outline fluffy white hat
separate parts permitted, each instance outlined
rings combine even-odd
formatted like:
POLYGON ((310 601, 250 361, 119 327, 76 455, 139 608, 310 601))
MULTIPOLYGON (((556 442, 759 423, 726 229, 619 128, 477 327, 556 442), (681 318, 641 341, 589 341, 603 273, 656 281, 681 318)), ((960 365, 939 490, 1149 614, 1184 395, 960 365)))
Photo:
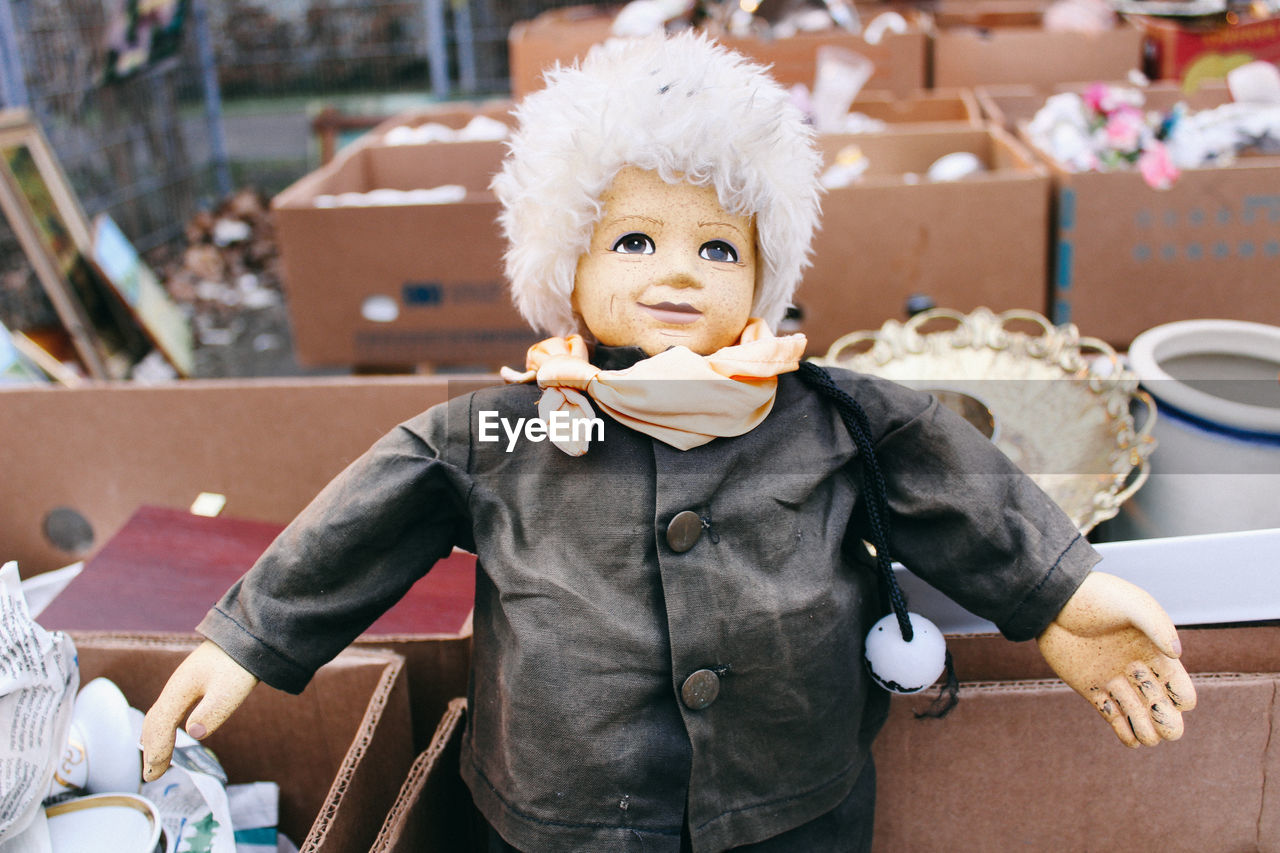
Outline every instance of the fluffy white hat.
POLYGON ((578 331, 570 304, 578 258, 588 249, 592 231, 603 212, 599 198, 623 166, 657 171, 669 183, 682 179, 715 187, 722 206, 735 213, 755 217, 760 261, 752 313, 775 328, 790 302, 807 261, 811 239, 820 215, 818 173, 822 164, 811 130, 785 90, 762 67, 703 37, 687 32, 679 35, 612 40, 594 48, 580 64, 548 70, 545 88, 526 96, 514 111, 519 123, 503 167, 491 184, 503 207, 499 218, 509 243, 505 264, 516 307, 529 323, 544 333, 562 335, 578 331))

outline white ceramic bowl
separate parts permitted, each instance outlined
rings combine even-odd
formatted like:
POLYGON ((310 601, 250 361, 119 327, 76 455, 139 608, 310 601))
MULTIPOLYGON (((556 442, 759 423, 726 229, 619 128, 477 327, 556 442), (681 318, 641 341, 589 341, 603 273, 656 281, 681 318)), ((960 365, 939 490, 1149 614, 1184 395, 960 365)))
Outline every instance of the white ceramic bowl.
POLYGON ((133 794, 103 794, 63 801, 45 809, 52 853, 102 853, 108 849, 113 853, 153 853, 164 850, 161 819, 154 804, 148 799, 133 794))

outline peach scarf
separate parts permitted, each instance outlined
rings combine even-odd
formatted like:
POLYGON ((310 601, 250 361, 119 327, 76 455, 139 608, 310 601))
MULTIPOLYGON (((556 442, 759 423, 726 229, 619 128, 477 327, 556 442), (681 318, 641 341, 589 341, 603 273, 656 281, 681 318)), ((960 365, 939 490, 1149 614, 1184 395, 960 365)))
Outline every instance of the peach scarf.
MULTIPOLYGON (((502 376, 509 384, 535 381, 545 390, 539 402, 539 415, 545 422, 555 410, 566 412, 573 418, 591 419, 596 415, 587 395, 617 421, 684 451, 718 438, 745 434, 757 425, 770 413, 776 393, 777 376, 797 369, 807 341, 801 333, 776 338, 761 319, 751 318, 737 343, 703 357, 684 347, 674 347, 623 370, 603 370, 589 363, 587 345, 580 335, 550 338, 529 348, 525 373, 503 367, 502 376)), ((559 448, 571 456, 582 456, 590 439, 554 441, 559 448)))

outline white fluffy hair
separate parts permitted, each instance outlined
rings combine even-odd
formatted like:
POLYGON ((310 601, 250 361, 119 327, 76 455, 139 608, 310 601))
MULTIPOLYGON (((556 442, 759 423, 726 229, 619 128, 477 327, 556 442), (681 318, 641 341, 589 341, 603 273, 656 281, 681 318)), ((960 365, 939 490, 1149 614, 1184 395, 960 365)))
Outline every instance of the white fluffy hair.
POLYGON ((604 210, 599 199, 624 165, 657 172, 667 183, 682 180, 715 187, 722 208, 755 219, 759 262, 752 314, 775 328, 790 302, 808 260, 811 240, 820 215, 818 173, 822 163, 811 130, 785 90, 760 66, 702 36, 686 32, 679 35, 614 40, 595 46, 580 64, 548 70, 545 88, 525 96, 514 112, 519 123, 502 168, 491 184, 503 207, 499 218, 509 244, 505 261, 516 307, 528 322, 543 333, 565 335, 579 330, 570 305, 577 265, 604 210))

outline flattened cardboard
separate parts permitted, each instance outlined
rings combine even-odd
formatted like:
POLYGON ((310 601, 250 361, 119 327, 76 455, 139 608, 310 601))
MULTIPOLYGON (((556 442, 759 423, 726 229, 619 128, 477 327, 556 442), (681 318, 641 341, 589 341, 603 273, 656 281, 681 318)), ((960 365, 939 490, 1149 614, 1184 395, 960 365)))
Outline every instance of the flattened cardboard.
POLYGON ((806 272, 794 300, 800 311, 799 329, 807 335, 810 355, 822 355, 839 336, 858 330, 879 328, 887 319, 905 319, 907 298, 919 293, 931 298, 936 305, 966 312, 984 306, 999 311, 1020 308, 1044 313, 1047 305, 1049 182, 1047 171, 1015 140, 1002 130, 972 129, 941 131, 907 131, 865 135, 824 135, 819 142, 828 163, 845 145, 856 144, 871 163, 862 180, 848 187, 829 191, 823 199, 823 222, 814 242, 813 265, 806 272), (953 183, 928 183, 922 175, 935 159, 955 151, 972 151, 990 171, 953 183), (907 174, 920 176, 914 184, 903 176, 907 174))
MULTIPOLYGON (((888 32, 878 44, 869 44, 861 37, 836 29, 815 33, 799 33, 790 37, 767 41, 757 37, 739 38, 724 36, 719 41, 762 64, 769 65, 775 78, 784 85, 803 84, 811 88, 814 84, 815 58, 819 46, 836 46, 850 50, 871 60, 875 67, 867 87, 903 94, 926 88, 927 37, 921 28, 911 24, 907 33, 888 32)), ((509 32, 508 46, 512 93, 515 100, 543 86, 543 72, 556 64, 568 65, 583 57, 592 46, 608 39, 619 6, 576 6, 546 11, 529 21, 517 23, 509 32)), ((864 21, 870 20, 880 9, 869 5, 862 13, 864 21)))
MULTIPOLYGON (((276 781, 280 788, 280 829, 307 853, 347 853, 368 848, 397 793, 397 786, 409 767, 412 753, 407 692, 400 657, 385 651, 346 651, 320 670, 306 690, 296 697, 259 685, 227 723, 206 740, 234 782, 276 781)), ((73 632, 83 683, 100 676, 109 678, 120 687, 134 708, 148 709, 173 671, 197 643, 190 638, 140 637, 126 634, 73 632)))
POLYGON ((479 386, 496 382, 495 377, 406 377, 193 380, 163 385, 103 384, 73 388, 16 388, 0 390, 0 438, 11 451, 4 464, 5 488, 0 491, 0 537, 7 559, 15 559, 26 578, 93 555, 141 505, 187 508, 201 491, 226 494, 228 515, 284 524, 293 518, 329 480, 391 428, 435 404, 479 386), (62 550, 45 535, 45 517, 59 507, 74 509, 92 528, 92 541, 82 550, 62 550))
POLYGON ((1143 33, 1132 25, 1121 21, 1114 29, 1097 33, 1053 32, 1043 29, 1043 14, 1047 4, 1020 0, 961 0, 943 3, 934 8, 934 30, 932 34, 932 85, 936 87, 970 87, 994 84, 1028 84, 1046 88, 1062 82, 1125 79, 1130 71, 1143 68, 1143 33))
POLYGON ((431 143, 426 145, 388 146, 379 143, 389 123, 345 148, 334 160, 285 189, 271 201, 297 358, 302 364, 402 368, 425 364, 444 367, 522 364, 526 350, 538 339, 512 305, 501 266, 505 245, 497 221, 499 204, 487 187, 505 155, 505 143, 497 141, 431 143), (446 204, 317 207, 316 196, 387 189, 431 189, 448 184, 462 185, 468 193, 462 201, 446 204), (392 308, 392 316, 366 310, 372 299, 392 308))

